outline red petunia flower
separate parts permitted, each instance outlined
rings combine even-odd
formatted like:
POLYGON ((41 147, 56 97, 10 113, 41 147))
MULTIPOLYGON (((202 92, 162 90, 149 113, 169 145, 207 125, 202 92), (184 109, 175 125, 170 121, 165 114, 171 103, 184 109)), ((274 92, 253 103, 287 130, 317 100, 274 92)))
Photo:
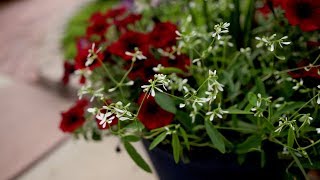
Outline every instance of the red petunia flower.
POLYGON ((320 41, 316 42, 317 41, 307 41, 306 44, 307 44, 307 48, 310 49, 316 48, 320 48, 320 41))
POLYGON ((179 55, 175 55, 175 59, 172 59, 166 58, 167 60, 165 64, 163 65, 166 67, 175 67, 180 69, 184 71, 185 72, 187 72, 191 62, 190 58, 186 55, 185 54, 181 54, 179 55))
POLYGON ((159 22, 157 23, 156 23, 153 29, 149 34, 150 43, 153 47, 157 48, 161 48, 170 47, 174 45, 176 45, 176 37, 177 37, 176 33, 177 27, 176 25, 169 22, 159 22))
POLYGON ((106 13, 105 17, 108 18, 114 19, 123 15, 126 13, 127 9, 125 6, 120 6, 120 7, 108 10, 106 13))
POLYGON ((63 84, 66 85, 67 85, 69 81, 69 77, 75 70, 74 64, 69 63, 71 62, 66 62, 65 60, 64 65, 64 74, 62 80, 63 84))
POLYGON ((138 21, 142 18, 142 15, 140 14, 130 14, 124 18, 120 20, 115 20, 114 25, 115 23, 116 27, 122 31, 126 31, 127 30, 127 26, 130 24, 133 24, 138 21))
POLYGON ((125 54, 125 52, 134 52, 134 50, 137 46, 141 52, 145 55, 147 54, 149 49, 148 42, 148 36, 140 32, 128 31, 119 37, 118 41, 117 41, 113 43, 107 48, 110 53, 114 55, 120 56, 122 58, 127 61, 130 60, 131 60, 132 57, 125 54))
MULTIPOLYGON (((174 116, 175 115, 171 113, 164 110, 156 103, 154 98, 151 96, 147 97, 146 97, 142 105, 138 115, 138 118, 145 127, 150 130, 162 127, 168 125, 173 121, 174 116)), ((143 93, 140 96, 138 102, 140 106, 146 94, 144 93, 143 93)))
POLYGON ((97 35, 103 38, 105 33, 106 33, 110 25, 107 23, 107 19, 105 15, 104 15, 100 12, 96 12, 98 13, 94 13, 89 20, 89 25, 86 30, 86 33, 88 37, 92 36, 93 35, 97 35))
MULTIPOLYGON (((313 68, 305 69, 304 68, 299 70, 289 72, 288 74, 294 79, 303 79, 305 83, 304 84, 308 86, 312 86, 317 85, 320 83, 320 76, 318 72, 320 72, 320 67, 311 67, 313 68)), ((297 67, 304 67, 309 65, 309 61, 305 60, 301 61, 297 64, 297 67)))
POLYGON ((262 15, 266 17, 266 16, 270 15, 269 14, 272 10, 274 8, 280 7, 282 4, 282 0, 266 0, 264 4, 261 8, 258 8, 258 10, 262 15))
POLYGON ((283 4, 282 5, 285 12, 286 17, 291 25, 295 26, 298 25, 301 29, 303 31, 312 31, 320 29, 320 1, 318 0, 283 0, 283 4))
POLYGON ((75 105, 70 108, 70 109, 66 111, 61 113, 62 117, 62 119, 60 123, 60 128, 63 132, 67 132, 71 133, 73 132, 84 124, 85 120, 84 114, 85 112, 84 108, 88 105, 88 101, 84 99, 80 100, 78 100, 75 105))
POLYGON ((155 71, 152 69, 155 67, 157 67, 157 65, 163 63, 153 58, 147 58, 149 59, 135 62, 134 66, 131 72, 129 73, 128 77, 132 80, 138 80, 138 79, 144 82, 146 82, 150 79, 153 79, 154 77, 155 71))

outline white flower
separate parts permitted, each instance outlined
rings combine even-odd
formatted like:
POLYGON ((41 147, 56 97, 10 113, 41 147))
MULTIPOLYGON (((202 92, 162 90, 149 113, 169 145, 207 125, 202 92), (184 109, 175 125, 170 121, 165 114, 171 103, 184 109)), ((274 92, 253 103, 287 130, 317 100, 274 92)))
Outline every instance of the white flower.
POLYGON ((143 92, 149 92, 150 95, 154 97, 155 95, 155 90, 160 91, 158 92, 163 92, 163 90, 159 88, 159 86, 163 86, 161 87, 165 90, 167 90, 166 86, 167 88, 168 86, 170 81, 167 77, 166 75, 162 74, 155 74, 154 76, 154 80, 151 79, 147 82, 151 83, 147 85, 142 85, 141 87, 143 90, 143 92))
POLYGON ((95 43, 93 43, 91 49, 88 50, 87 62, 86 60, 85 65, 87 67, 91 65, 98 57, 97 52, 98 54, 101 50, 101 46, 98 50, 95 51, 95 43))
POLYGON ((221 35, 220 34, 228 33, 229 32, 228 28, 230 25, 230 23, 222 23, 218 24, 214 26, 215 32, 213 32, 212 36, 214 39, 216 36, 219 41, 221 39, 221 35))
POLYGON ((185 106, 185 104, 181 103, 179 105, 180 108, 184 108, 185 106))
POLYGON ((140 52, 138 48, 133 49, 136 51, 133 53, 127 51, 124 53, 128 56, 132 56, 132 61, 136 61, 138 58, 138 60, 142 60, 147 59, 146 56, 143 55, 141 50, 140 52))
POLYGON ((320 128, 316 128, 317 134, 320 134, 320 128))

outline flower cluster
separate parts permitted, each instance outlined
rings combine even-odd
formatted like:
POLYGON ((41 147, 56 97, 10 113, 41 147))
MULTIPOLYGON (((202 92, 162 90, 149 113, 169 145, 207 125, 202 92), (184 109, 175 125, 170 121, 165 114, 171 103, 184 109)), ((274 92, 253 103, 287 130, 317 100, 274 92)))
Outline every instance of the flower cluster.
MULTIPOLYGON (((76 39, 76 53, 73 59, 64 63, 65 71, 63 77, 64 84, 68 83, 70 75, 74 74, 80 76, 81 87, 78 92, 79 99, 74 107, 63 113, 60 128, 65 132, 72 133, 87 138, 91 134, 94 141, 110 134, 120 137, 125 146, 140 139, 148 139, 151 143, 150 148, 171 146, 175 162, 179 162, 180 158, 187 159, 189 149, 198 151, 205 147, 221 153, 235 153, 242 159, 248 154, 259 153, 262 157, 261 165, 265 157, 278 156, 271 158, 286 163, 288 173, 296 173, 295 168, 300 168, 302 174, 306 175, 305 170, 320 162, 318 151, 320 147, 319 119, 320 89, 319 10, 320 2, 311 0, 255 0, 242 6, 236 1, 193 1, 187 2, 174 0, 159 2, 159 9, 147 3, 140 7, 153 7, 142 9, 140 13, 125 6, 115 7, 104 12, 100 11, 91 15, 87 22, 85 33, 76 39), (263 149, 268 142, 276 146, 270 155, 263 149), (90 103, 85 98, 90 99, 90 103)), ((139 166, 147 171, 151 170, 142 159, 133 158, 139 166)))

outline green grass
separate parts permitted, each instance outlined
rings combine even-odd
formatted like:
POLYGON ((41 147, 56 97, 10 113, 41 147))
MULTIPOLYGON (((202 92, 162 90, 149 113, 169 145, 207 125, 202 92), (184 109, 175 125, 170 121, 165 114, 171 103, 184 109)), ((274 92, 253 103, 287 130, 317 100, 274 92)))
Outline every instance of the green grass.
POLYGON ((71 17, 64 31, 64 34, 61 41, 62 45, 62 49, 64 54, 64 58, 67 60, 72 59, 75 57, 76 53, 76 44, 75 39, 78 37, 84 36, 85 34, 85 30, 87 26, 88 22, 88 20, 93 13, 99 11, 105 12, 108 9, 120 1, 118 0, 98 0, 85 4, 78 12, 77 11, 73 17, 71 17))

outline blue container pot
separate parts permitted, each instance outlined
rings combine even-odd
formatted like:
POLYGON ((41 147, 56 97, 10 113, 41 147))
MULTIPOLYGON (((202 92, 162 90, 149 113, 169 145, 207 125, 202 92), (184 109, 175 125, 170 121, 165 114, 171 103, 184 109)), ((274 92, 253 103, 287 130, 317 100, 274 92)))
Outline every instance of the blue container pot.
MULTIPOLYGON (((232 154, 222 154, 213 149, 206 150, 201 153, 201 149, 190 156, 190 162, 188 163, 179 162, 177 165, 175 162, 172 153, 157 147, 151 151, 147 151, 159 177, 162 180, 209 180, 238 179, 243 180, 254 179, 262 180, 264 179, 273 180, 284 179, 283 172, 285 172, 284 166, 275 158, 268 157, 267 163, 265 167, 261 169, 260 162, 260 154, 258 157, 258 153, 250 155, 242 166, 238 164, 236 155, 232 154)), ((147 141, 142 142, 147 149, 151 143, 147 141)))

